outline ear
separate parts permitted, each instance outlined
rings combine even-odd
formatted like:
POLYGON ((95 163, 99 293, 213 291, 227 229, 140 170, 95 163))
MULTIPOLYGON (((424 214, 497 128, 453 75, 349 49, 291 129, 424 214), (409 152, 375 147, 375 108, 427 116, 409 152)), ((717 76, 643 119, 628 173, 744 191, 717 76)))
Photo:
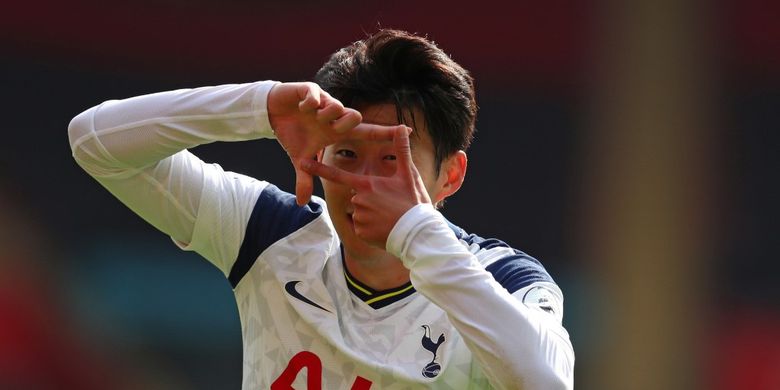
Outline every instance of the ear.
POLYGON ((439 176, 437 180, 437 185, 439 189, 432 203, 436 204, 444 200, 459 190, 465 178, 467 166, 467 156, 464 151, 459 150, 442 162, 439 176))

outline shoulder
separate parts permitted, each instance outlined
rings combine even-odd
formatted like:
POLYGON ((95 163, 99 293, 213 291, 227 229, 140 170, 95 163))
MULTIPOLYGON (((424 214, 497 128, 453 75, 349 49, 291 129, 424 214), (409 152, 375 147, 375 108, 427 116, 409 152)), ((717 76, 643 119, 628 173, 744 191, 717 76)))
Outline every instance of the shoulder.
POLYGON ((284 219, 286 222, 282 225, 289 228, 299 227, 304 225, 316 218, 323 213, 325 204, 323 199, 313 196, 310 202, 303 206, 297 206, 295 195, 282 190, 276 186, 269 183, 260 194, 255 205, 250 222, 257 223, 267 222, 274 219, 284 219))
POLYGON ((259 255, 276 242, 304 228, 322 216, 326 214, 325 201, 315 196, 307 205, 297 206, 295 195, 284 191, 272 184, 268 184, 262 191, 257 199, 246 227, 244 237, 240 247, 238 257, 228 277, 234 287, 246 273, 259 255))
POLYGON ((486 270, 492 274, 496 281, 511 293, 518 291, 537 283, 555 284, 553 279, 542 264, 535 258, 515 248, 496 238, 484 238, 475 234, 471 234, 449 222, 450 227, 460 241, 467 246, 486 270))
POLYGON ((259 246, 260 252, 274 242, 300 229, 315 220, 325 212, 325 204, 323 200, 313 196, 311 201, 302 207, 297 205, 295 195, 284 191, 272 184, 268 184, 263 190, 258 197, 247 224, 244 242, 253 242, 259 246))
POLYGON ((449 222, 450 227, 461 242, 468 247, 478 260, 500 285, 529 308, 554 316, 559 324, 562 320, 563 312, 563 295, 559 287, 539 260, 517 249, 513 248, 501 240, 493 238, 484 238, 474 234, 469 234, 459 227, 449 222))

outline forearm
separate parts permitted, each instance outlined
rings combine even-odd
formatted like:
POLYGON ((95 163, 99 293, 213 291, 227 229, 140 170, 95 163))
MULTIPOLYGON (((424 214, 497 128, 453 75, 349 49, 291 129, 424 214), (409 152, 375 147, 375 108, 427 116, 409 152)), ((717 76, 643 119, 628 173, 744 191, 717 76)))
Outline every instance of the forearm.
POLYGON ((574 357, 567 333, 553 316, 527 307, 496 282, 492 275, 481 266, 473 254, 458 241, 440 214, 431 208, 418 206, 401 218, 388 239, 388 250, 400 258, 410 270, 412 282, 416 289, 444 310, 465 341, 493 385, 498 388, 548 389, 572 387, 574 357))
POLYGON ((85 111, 74 118, 69 127, 69 137, 74 159, 93 176, 103 178, 121 175, 128 170, 146 167, 187 148, 217 141, 239 141, 272 136, 266 108, 266 97, 273 83, 260 83, 222 86, 164 92, 115 101, 108 101, 85 111))

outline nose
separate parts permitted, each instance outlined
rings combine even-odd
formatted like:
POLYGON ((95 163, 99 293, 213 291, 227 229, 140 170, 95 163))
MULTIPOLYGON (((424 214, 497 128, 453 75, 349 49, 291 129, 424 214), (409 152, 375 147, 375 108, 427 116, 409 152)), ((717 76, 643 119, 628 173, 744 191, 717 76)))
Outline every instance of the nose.
POLYGON ((373 159, 366 159, 357 167, 357 171, 356 173, 368 176, 384 176, 388 174, 383 171, 381 162, 374 161, 373 159))

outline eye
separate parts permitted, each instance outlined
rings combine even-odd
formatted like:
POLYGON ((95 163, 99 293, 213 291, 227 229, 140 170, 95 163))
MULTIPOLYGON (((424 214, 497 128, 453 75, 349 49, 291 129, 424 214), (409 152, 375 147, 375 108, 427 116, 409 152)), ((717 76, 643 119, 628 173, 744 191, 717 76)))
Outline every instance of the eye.
POLYGON ((335 154, 341 157, 346 158, 356 158, 357 156, 355 152, 351 150, 345 149, 339 149, 341 150, 337 150, 335 154))
POLYGON ((395 155, 387 155, 383 157, 384 160, 388 160, 393 161, 397 159, 395 155))

